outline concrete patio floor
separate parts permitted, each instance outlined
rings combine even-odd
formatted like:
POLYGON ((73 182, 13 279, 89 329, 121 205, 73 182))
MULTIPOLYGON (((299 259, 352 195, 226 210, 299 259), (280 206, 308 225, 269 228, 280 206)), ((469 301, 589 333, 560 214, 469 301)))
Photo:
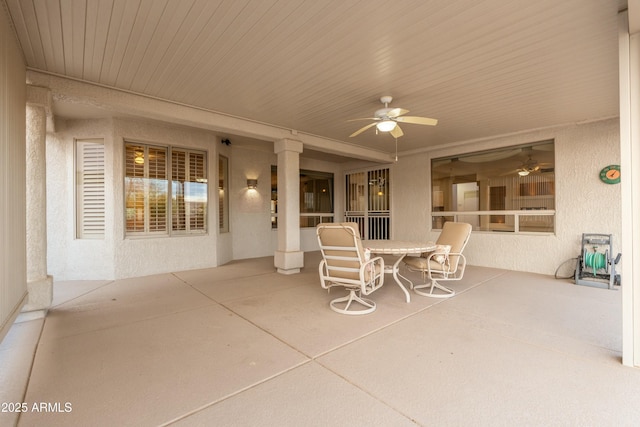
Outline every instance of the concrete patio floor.
MULTIPOLYGON (((37 426, 404 426, 634 426, 640 424, 640 370, 621 366, 621 292, 583 286, 549 276, 469 266, 463 280, 452 284, 458 295, 445 300, 412 295, 410 304, 389 275, 383 287, 370 296, 379 304, 375 312, 365 316, 344 316, 329 310, 329 301, 345 292, 336 288, 329 294, 320 287, 317 269, 320 253, 305 253, 305 267, 301 274, 286 276, 275 273, 272 257, 238 261, 220 267, 112 281, 55 282, 54 303, 46 318, 15 324, 0 346, 0 401, 7 410, 10 402, 26 403, 27 412, 1 411, 0 425, 37 426)), ((418 273, 405 274, 414 281, 421 281, 418 273)))

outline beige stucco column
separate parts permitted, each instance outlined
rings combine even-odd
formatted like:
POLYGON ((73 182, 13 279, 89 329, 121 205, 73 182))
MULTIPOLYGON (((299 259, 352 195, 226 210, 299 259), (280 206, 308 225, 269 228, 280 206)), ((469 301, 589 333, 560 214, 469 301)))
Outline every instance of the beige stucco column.
POLYGON ((299 157, 303 150, 303 144, 299 141, 287 139, 283 139, 274 142, 274 150, 277 156, 278 222, 278 248, 274 255, 274 264, 280 274, 292 274, 299 273, 304 264, 304 254, 300 249, 300 209, 299 200, 300 196, 299 157))
POLYGON ((22 312, 38 312, 43 315, 51 305, 53 292, 53 278, 47 274, 47 243, 46 210, 46 140, 47 116, 51 106, 51 95, 49 89, 27 85, 26 125, 26 176, 27 180, 26 199, 26 216, 27 228, 26 232, 27 250, 27 282, 28 298, 22 312))

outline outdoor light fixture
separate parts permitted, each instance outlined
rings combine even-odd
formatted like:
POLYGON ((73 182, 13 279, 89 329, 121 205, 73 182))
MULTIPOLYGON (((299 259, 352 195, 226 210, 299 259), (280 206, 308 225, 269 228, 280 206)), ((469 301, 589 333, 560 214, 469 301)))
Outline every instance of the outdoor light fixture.
POLYGON ((385 132, 389 132, 393 130, 396 126, 396 122, 391 120, 384 120, 380 122, 376 125, 376 126, 379 131, 385 132))
POLYGON ((257 179, 247 179, 247 188, 250 189, 256 189, 257 187, 257 179))

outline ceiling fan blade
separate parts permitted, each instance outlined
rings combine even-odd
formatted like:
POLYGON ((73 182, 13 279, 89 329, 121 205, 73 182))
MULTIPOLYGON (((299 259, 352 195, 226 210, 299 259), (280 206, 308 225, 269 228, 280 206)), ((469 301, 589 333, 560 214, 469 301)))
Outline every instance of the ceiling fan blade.
POLYGON ((391 109, 386 115, 391 118, 394 118, 400 116, 409 112, 409 110, 407 110, 400 108, 393 108, 395 109, 391 109))
POLYGON ((390 131, 390 133, 394 138, 398 138, 404 135, 403 132, 399 126, 397 123, 393 130, 390 131))
POLYGON ((360 134, 370 128, 376 125, 375 121, 374 123, 372 123, 363 127, 352 134, 351 133, 350 137, 354 137, 360 134))
POLYGON ((437 125, 438 121, 437 119, 428 118, 424 117, 412 116, 407 116, 403 117, 400 117, 396 118, 396 121, 406 123, 426 125, 430 125, 433 126, 437 125))
POLYGON ((356 121, 367 120, 371 120, 380 121, 381 119, 377 117, 373 117, 369 118, 360 118, 345 120, 348 122, 356 121))

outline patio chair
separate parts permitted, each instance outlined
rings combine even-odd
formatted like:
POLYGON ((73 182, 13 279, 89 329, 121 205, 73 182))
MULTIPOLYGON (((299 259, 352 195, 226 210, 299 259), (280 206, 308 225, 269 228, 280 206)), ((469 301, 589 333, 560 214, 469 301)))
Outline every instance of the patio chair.
POLYGON ((447 298, 455 295, 455 291, 438 283, 444 281, 456 281, 463 278, 466 265, 466 259, 463 252, 471 233, 472 227, 469 223, 453 222, 445 222, 441 233, 436 242, 436 250, 422 254, 418 257, 405 257, 403 261, 409 270, 421 272, 425 283, 413 286, 414 292, 420 295, 438 298, 447 298), (428 287, 428 292, 421 290, 428 287), (430 282, 425 282, 427 277, 430 282))
POLYGON ((319 271, 321 286, 329 291, 333 287, 339 286, 346 288, 350 293, 346 296, 334 299, 330 303, 330 309, 341 314, 356 315, 368 314, 376 310, 376 305, 374 301, 362 297, 370 294, 381 287, 384 282, 384 260, 380 257, 370 258, 363 248, 357 223, 319 224, 316 229, 317 236, 323 258, 319 265, 319 271))

